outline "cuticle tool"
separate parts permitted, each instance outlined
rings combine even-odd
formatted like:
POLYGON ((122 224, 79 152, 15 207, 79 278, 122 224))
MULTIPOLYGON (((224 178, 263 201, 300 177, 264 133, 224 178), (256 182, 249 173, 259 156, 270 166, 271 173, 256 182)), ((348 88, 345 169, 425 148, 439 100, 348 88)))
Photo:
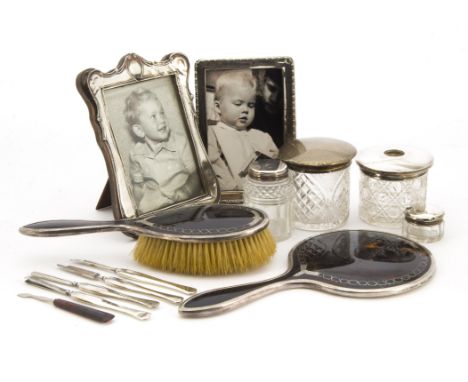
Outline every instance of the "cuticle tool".
POLYGON ((179 292, 187 294, 193 294, 197 292, 195 288, 177 283, 162 279, 148 274, 133 270, 125 268, 121 268, 113 267, 91 261, 87 260, 77 259, 72 259, 71 262, 78 264, 83 265, 113 273, 120 277, 137 282, 141 282, 146 283, 152 285, 173 289, 179 292))
POLYGON ((83 292, 101 297, 105 297, 118 299, 140 305, 146 308, 153 309, 159 306, 159 301, 142 298, 128 295, 112 288, 94 284, 71 281, 54 276, 39 272, 32 272, 30 276, 34 278, 38 278, 47 281, 76 288, 83 292))
POLYGON ((148 312, 134 309, 119 305, 111 301, 93 296, 86 293, 73 291, 62 288, 40 279, 32 277, 27 277, 25 282, 31 285, 35 286, 67 296, 76 301, 82 303, 84 303, 95 306, 99 308, 114 310, 128 315, 139 320, 148 320, 152 315, 148 312))
POLYGON ((174 304, 178 304, 185 300, 181 296, 169 294, 148 288, 130 280, 114 277, 108 277, 100 274, 100 273, 88 270, 80 267, 57 264, 57 266, 62 270, 89 279, 102 281, 104 283, 113 287, 135 293, 139 293, 166 301, 174 304), (139 290, 127 287, 126 285, 133 286, 147 292, 152 294, 144 293, 139 290))

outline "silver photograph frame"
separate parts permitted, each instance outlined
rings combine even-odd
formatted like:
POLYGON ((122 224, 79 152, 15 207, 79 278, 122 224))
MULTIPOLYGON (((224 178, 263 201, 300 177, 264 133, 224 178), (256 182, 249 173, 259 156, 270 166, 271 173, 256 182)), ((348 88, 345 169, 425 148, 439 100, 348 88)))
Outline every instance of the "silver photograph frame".
MULTIPOLYGON (((209 71, 222 71, 227 70, 250 69, 253 71, 259 71, 271 69, 277 69, 281 71, 282 75, 282 107, 283 111, 282 118, 283 128, 281 140, 283 145, 288 141, 296 138, 295 84, 294 65, 292 57, 269 57, 267 58, 229 59, 198 60, 195 65, 196 102, 198 125, 203 142, 208 152, 208 126, 210 123, 209 112, 207 111, 208 93, 213 91, 212 85, 207 79, 209 71)), ((221 189, 221 201, 225 203, 243 203, 243 191, 221 189)))
POLYGON ((207 157, 196 123, 196 114, 192 103, 193 97, 188 88, 189 62, 186 56, 180 53, 172 53, 163 57, 161 61, 148 61, 135 54, 131 53, 124 56, 115 68, 108 72, 102 72, 96 69, 86 69, 77 76, 76 84, 78 90, 88 107, 91 122, 94 129, 97 142, 104 156, 109 176, 108 186, 101 197, 101 200, 108 191, 115 219, 124 219, 150 215, 157 211, 163 211, 171 208, 197 204, 207 204, 217 202, 219 198, 218 186, 215 175, 207 157), (116 89, 123 92, 139 83, 147 87, 158 83, 158 80, 174 83, 175 102, 179 105, 171 105, 171 109, 177 109, 181 113, 176 117, 183 122, 182 130, 186 132, 186 137, 191 150, 198 175, 197 195, 150 211, 139 212, 136 200, 124 161, 127 154, 120 151, 112 122, 115 126, 116 115, 109 112, 106 96, 116 89))

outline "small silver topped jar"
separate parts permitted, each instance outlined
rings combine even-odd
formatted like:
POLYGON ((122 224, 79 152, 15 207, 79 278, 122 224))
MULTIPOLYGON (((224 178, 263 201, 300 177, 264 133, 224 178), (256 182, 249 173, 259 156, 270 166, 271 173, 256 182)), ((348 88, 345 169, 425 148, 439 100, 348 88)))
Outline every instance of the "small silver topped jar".
POLYGON ((410 207, 405 210, 403 225, 402 234, 407 237, 418 242, 427 243, 438 241, 443 237, 444 231, 444 212, 438 208, 432 207, 428 207, 424 210, 419 210, 413 207, 410 207))
POLYGON ((269 218, 269 228, 275 240, 279 241, 284 240, 290 237, 292 228, 291 221, 291 206, 292 186, 287 167, 285 163, 277 159, 258 159, 250 165, 244 186, 244 204, 261 210, 265 212, 269 218))
POLYGON ((407 207, 414 207, 423 211, 425 207, 427 183, 427 172, 434 162, 431 154, 424 150, 403 146, 401 147, 374 147, 359 152, 356 161, 361 169, 359 217, 366 223, 379 226, 399 228, 402 224, 404 212, 407 207))
POLYGON ((307 139, 297 139, 289 142, 282 146, 279 156, 288 166, 292 173, 295 192, 293 200, 294 222, 297 228, 308 230, 326 230, 335 228, 345 223, 349 214, 349 197, 350 185, 349 166, 356 153, 356 149, 350 144, 340 140, 329 138, 311 138, 307 139))

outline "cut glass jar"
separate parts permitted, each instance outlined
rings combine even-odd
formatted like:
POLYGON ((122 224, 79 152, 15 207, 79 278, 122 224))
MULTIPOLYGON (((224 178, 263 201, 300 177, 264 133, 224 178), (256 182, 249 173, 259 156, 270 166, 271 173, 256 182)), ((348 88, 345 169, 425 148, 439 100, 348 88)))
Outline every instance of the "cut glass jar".
POLYGON ((403 224, 402 234, 410 239, 414 240, 421 243, 429 243, 438 241, 444 236, 444 212, 438 208, 432 207, 428 207, 424 210, 420 210, 414 207, 410 207, 405 210, 403 224))
POLYGON ((277 159, 258 159, 250 165, 244 186, 244 204, 250 207, 259 209, 266 213, 269 219, 269 228, 276 241, 284 240, 290 237, 292 228, 291 219, 291 206, 292 186, 287 167, 284 162, 277 159))
POLYGON ((353 158, 356 154, 356 149, 350 144, 340 140, 329 138, 310 138, 308 139, 297 139, 286 143, 280 150, 280 157, 288 166, 292 173, 294 187, 293 208, 294 223, 297 228, 307 230, 329 230, 340 226, 345 223, 349 215, 349 200, 350 182, 349 167, 353 158))
POLYGON ((392 228, 401 228, 405 209, 410 206, 423 211, 425 207, 427 184, 427 174, 434 161, 431 154, 424 150, 407 147, 392 148, 388 147, 374 147, 359 152, 356 161, 361 169, 359 215, 361 219, 368 224, 392 228))

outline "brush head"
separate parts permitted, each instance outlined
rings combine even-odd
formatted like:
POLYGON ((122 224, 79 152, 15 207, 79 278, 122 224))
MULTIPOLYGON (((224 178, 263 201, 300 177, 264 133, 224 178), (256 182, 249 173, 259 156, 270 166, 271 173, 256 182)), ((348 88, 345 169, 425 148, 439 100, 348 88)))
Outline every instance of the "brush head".
POLYGON ((146 224, 159 235, 144 234, 139 236, 134 252, 134 259, 143 264, 165 271, 189 274, 204 275, 219 275, 243 272, 261 265, 268 261, 275 251, 276 245, 271 233, 266 229, 269 220, 262 211, 239 205, 211 205, 186 207, 148 218, 139 224, 146 224))
POLYGON ((223 275, 243 272, 260 266, 267 262, 276 251, 276 243, 267 228, 254 234, 239 239, 198 242, 180 242, 144 236, 139 237, 133 254, 136 262, 165 271, 198 275, 223 275))

